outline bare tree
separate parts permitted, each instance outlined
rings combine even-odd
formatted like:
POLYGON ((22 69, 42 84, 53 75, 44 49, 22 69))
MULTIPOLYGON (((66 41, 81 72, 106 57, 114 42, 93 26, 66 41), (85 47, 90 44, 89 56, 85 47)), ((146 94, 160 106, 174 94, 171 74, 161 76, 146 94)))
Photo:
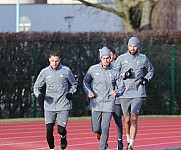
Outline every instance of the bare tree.
POLYGON ((155 30, 172 30, 177 29, 177 22, 178 16, 177 18, 178 9, 181 5, 181 1, 179 0, 161 0, 155 7, 153 10, 152 16, 151 18, 152 28, 155 30))
POLYGON ((142 8, 141 6, 142 10, 141 16, 140 29, 143 30, 147 30, 151 29, 151 16, 152 10, 154 7, 156 3, 151 2, 153 1, 147 0, 146 1, 142 3, 142 8))
POLYGON ((151 13, 153 8, 159 0, 112 0, 110 1, 114 4, 115 8, 108 6, 104 5, 101 3, 92 3, 85 0, 77 0, 83 3, 84 5, 97 8, 102 10, 107 11, 116 15, 122 18, 123 22, 123 25, 126 31, 131 31, 143 29, 150 29, 151 25, 151 13))

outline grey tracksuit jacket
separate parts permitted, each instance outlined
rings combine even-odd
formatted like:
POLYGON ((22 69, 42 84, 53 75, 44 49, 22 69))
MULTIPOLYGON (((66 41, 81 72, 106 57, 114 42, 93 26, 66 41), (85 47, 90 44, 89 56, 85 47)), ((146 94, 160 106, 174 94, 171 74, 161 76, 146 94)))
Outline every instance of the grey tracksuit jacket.
POLYGON ((143 97, 147 97, 146 92, 145 85, 141 85, 139 81, 140 77, 144 77, 145 78, 149 81, 153 78, 154 70, 154 69, 148 58, 144 55, 142 54, 138 51, 135 55, 131 55, 129 51, 126 52, 126 53, 119 56, 116 60, 114 64, 115 67, 119 69, 122 77, 124 78, 125 76, 125 72, 129 70, 131 67, 132 71, 131 70, 132 75, 131 78, 129 78, 125 80, 123 80, 125 87, 125 89, 123 95, 118 98, 128 98, 143 97), (144 72, 146 69, 146 74, 144 74, 144 72))
POLYGON ((37 98, 40 93, 41 93, 41 89, 45 83, 46 85, 46 93, 44 103, 44 109, 47 111, 53 111, 68 110, 72 108, 72 101, 67 99, 66 96, 67 93, 75 93, 77 89, 77 82, 74 77, 69 67, 60 64, 57 69, 52 69, 51 66, 47 66, 46 68, 42 69, 38 76, 36 81, 34 85, 34 93, 37 98), (69 84, 71 84, 71 86, 69 89, 69 84))
POLYGON ((114 97, 108 94, 113 90, 115 91, 117 96, 119 96, 123 93, 124 89, 123 81, 121 77, 120 76, 119 71, 110 64, 109 68, 108 69, 104 69, 102 66, 102 65, 101 61, 99 64, 94 65, 90 67, 85 76, 83 80, 83 87, 87 95, 91 93, 95 93, 95 97, 91 99, 90 100, 90 109, 94 111, 113 112, 115 108, 115 97, 114 97), (118 86, 117 88, 115 87, 118 86))

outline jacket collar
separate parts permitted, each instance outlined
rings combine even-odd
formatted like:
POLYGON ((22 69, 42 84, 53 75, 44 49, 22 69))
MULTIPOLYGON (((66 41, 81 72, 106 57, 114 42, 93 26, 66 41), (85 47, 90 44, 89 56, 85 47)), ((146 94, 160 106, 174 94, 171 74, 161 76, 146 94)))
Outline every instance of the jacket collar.
MULTIPOLYGON (((113 68, 113 65, 110 63, 107 69, 109 69, 113 68)), ((102 65, 101 61, 99 64, 99 66, 103 69, 105 69, 102 65)))
POLYGON ((135 57, 141 54, 140 53, 138 50, 134 55, 130 54, 129 50, 128 49, 127 54, 130 56, 134 56, 135 57))
POLYGON ((62 68, 62 64, 60 63, 56 69, 53 69, 49 64, 50 69, 56 71, 56 70, 60 70, 62 68))

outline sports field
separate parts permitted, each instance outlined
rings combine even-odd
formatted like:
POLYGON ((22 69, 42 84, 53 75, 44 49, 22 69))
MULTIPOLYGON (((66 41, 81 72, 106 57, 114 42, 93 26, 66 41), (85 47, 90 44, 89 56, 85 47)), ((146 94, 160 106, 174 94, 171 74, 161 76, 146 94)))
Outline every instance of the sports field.
MULTIPOLYGON (((166 117, 162 118, 139 118, 139 127, 135 144, 134 150, 160 150, 181 149, 181 117, 166 117)), ((23 122, 19 121, 13 122, 0 122, 0 150, 49 150, 46 140, 45 135, 45 128, 44 121, 43 120, 39 121, 29 121, 23 122)), ((66 150, 98 150, 99 145, 99 141, 96 139, 96 135, 92 132, 90 119, 82 120, 78 120, 70 120, 67 127, 68 131, 68 145, 66 150)), ((114 121, 112 119, 110 130, 109 140, 108 142, 109 146, 109 150, 116 150, 117 142, 117 138, 116 127, 114 121)), ((56 125, 54 130, 56 150, 60 150, 59 141, 59 136, 57 132, 57 127, 56 125)), ((125 136, 125 132, 123 137, 124 141, 124 148, 125 150, 126 143, 125 136)))

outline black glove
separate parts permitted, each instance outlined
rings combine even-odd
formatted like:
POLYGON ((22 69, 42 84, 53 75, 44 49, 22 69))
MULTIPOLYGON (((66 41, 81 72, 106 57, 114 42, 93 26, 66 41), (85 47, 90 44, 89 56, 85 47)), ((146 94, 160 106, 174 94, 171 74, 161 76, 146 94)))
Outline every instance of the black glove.
POLYGON ((43 110, 44 105, 44 101, 45 97, 43 94, 39 94, 38 99, 39 105, 42 110, 43 110))
POLYGON ((124 80, 128 78, 131 78, 131 73, 132 75, 131 70, 133 69, 130 68, 129 70, 125 72, 125 76, 124 80))
POLYGON ((44 96, 43 94, 39 94, 38 97, 39 104, 41 102, 42 103, 43 102, 45 97, 44 96))
POLYGON ((142 77, 139 79, 140 84, 142 85, 146 85, 148 81, 146 78, 142 77))
POLYGON ((73 98, 73 94, 72 93, 68 93, 67 92, 66 97, 68 100, 72 100, 73 98))

